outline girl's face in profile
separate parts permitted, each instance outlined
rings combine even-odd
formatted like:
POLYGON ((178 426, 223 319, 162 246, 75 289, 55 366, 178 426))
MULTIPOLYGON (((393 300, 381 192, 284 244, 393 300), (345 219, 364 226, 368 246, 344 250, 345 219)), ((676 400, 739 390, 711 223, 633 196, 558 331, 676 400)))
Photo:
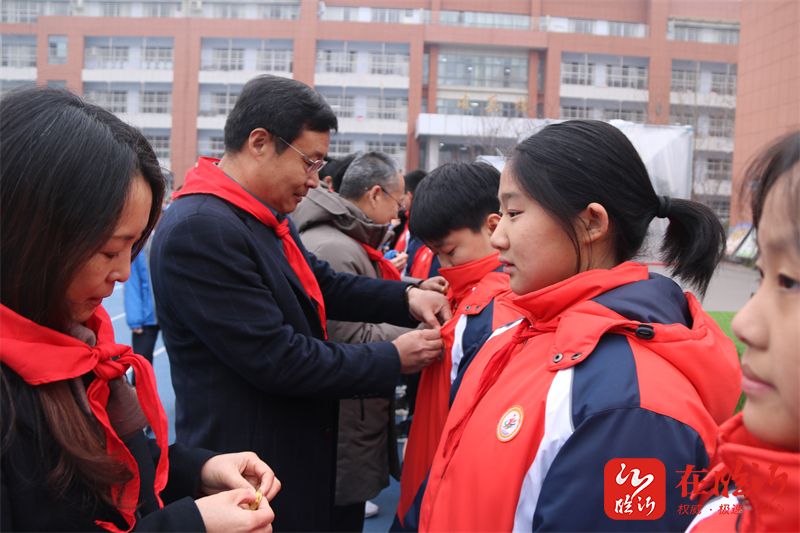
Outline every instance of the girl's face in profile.
POLYGON ((110 238, 100 248, 76 273, 69 286, 66 294, 71 319, 77 323, 85 322, 106 297, 113 293, 115 283, 127 281, 130 271, 132 247, 141 236, 147 225, 152 199, 152 191, 142 175, 136 175, 133 180, 120 217, 110 238))
POLYGON ((513 176, 510 165, 506 165, 501 175, 498 194, 500 201, 502 217, 491 237, 491 245, 499 251, 504 271, 510 275, 510 288, 517 294, 527 294, 564 280, 575 274, 576 252, 572 242, 557 220, 527 193, 513 176))
POLYGON ((735 317, 732 325, 735 333, 747 346, 742 362, 743 377, 742 386, 747 398, 743 411, 744 422, 749 431, 765 442, 795 451, 800 450, 800 245, 798 212, 792 213, 791 202, 796 206, 799 199, 789 200, 791 194, 797 195, 800 169, 795 167, 793 176, 782 176, 773 186, 767 196, 759 224, 758 241, 760 256, 757 264, 762 276, 760 286, 749 301, 735 317))

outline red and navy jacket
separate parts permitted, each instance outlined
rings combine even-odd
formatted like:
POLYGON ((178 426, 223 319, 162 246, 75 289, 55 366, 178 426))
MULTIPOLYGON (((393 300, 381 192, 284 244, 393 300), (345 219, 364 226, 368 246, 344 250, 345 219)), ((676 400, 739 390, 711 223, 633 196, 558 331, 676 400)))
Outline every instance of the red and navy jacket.
POLYGON ((511 531, 684 530, 692 518, 678 513, 679 505, 692 503, 677 487, 686 464, 706 469, 715 450, 718 425, 732 414, 739 396, 741 373, 735 347, 690 293, 684 294, 672 280, 648 272, 645 265, 628 262, 609 270, 590 270, 543 289, 511 299, 524 313, 519 324, 495 332, 471 363, 450 412, 430 472, 421 508, 420 531, 511 531), (664 515, 653 521, 615 520, 604 512, 604 468, 608 461, 621 458, 656 458, 665 465, 664 515))
POLYGON ((416 530, 425 479, 429 470, 451 405, 465 372, 473 358, 494 330, 519 318, 522 312, 510 304, 508 298, 511 294, 508 275, 502 272, 498 254, 493 254, 484 258, 454 267, 441 268, 439 272, 449 283, 449 297, 453 317, 441 329, 444 347, 442 360, 427 367, 422 371, 417 396, 417 405, 406 448, 401 479, 401 490, 394 530, 416 530))
POLYGON ((777 448, 761 441, 747 431, 740 413, 721 426, 716 466, 709 473, 698 493, 721 493, 700 506, 699 512, 686 533, 726 532, 800 532, 800 453, 777 448))

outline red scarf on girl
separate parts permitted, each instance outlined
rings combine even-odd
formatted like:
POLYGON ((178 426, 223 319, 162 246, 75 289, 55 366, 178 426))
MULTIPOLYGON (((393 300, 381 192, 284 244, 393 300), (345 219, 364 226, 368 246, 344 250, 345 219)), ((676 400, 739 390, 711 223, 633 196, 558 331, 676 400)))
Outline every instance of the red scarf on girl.
MULTIPOLYGON (((97 342, 93 347, 73 337, 40 325, 18 314, 5 306, 0 306, 0 361, 19 375, 29 385, 34 386, 77 378, 91 371, 96 377, 86 391, 90 409, 104 430, 107 454, 126 466, 133 476, 127 483, 112 487, 112 499, 119 502, 118 510, 131 530, 136 522, 134 514, 138 503, 140 483, 138 464, 113 428, 106 410, 110 392, 108 382, 121 376, 132 366, 136 379, 136 391, 141 408, 155 433, 158 446, 162 451, 156 469, 154 491, 160 506, 164 507, 159 495, 166 485, 168 474, 168 439, 167 418, 159 399, 152 367, 143 357, 135 354, 129 346, 116 344, 110 318, 102 307, 97 308, 85 325, 96 334, 97 342)), ((121 531, 114 523, 97 520, 96 524, 110 531, 117 532, 121 531)))
POLYGON ((386 280, 391 280, 400 281, 401 277, 400 273, 396 267, 387 259, 384 256, 381 252, 370 246, 364 243, 358 242, 365 251, 371 261, 377 263, 380 273, 380 278, 386 280))
POLYGON ((290 233, 288 218, 279 223, 270 209, 223 172, 216 164, 220 160, 212 158, 201 157, 195 166, 187 173, 184 185, 181 190, 172 195, 174 199, 193 194, 205 194, 215 196, 249 213, 266 226, 272 229, 281 241, 288 263, 299 279, 308 296, 316 303, 319 317, 325 339, 327 337, 325 305, 319 284, 305 257, 290 233))

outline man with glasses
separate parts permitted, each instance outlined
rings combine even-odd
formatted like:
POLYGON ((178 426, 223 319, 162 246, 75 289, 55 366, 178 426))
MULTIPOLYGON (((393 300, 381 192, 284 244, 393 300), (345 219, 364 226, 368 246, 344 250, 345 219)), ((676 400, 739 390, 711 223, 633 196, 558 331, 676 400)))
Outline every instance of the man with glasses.
POLYGON ((434 326, 450 314, 446 300, 440 295, 397 281, 376 280, 333 271, 330 266, 305 250, 292 222, 286 217, 319 182, 319 175, 337 119, 322 97, 300 81, 261 75, 246 84, 225 124, 225 152, 221 160, 200 158, 161 221, 151 249, 152 276, 158 316, 168 353, 176 399, 176 441, 221 452, 250 448, 270 463, 284 487, 273 502, 276 530, 326 531, 331 529, 339 397, 390 395, 400 372, 415 372, 439 357, 442 342, 437 329, 412 331, 390 342, 339 344, 327 341, 327 319, 384 322, 413 327, 420 319, 434 326))

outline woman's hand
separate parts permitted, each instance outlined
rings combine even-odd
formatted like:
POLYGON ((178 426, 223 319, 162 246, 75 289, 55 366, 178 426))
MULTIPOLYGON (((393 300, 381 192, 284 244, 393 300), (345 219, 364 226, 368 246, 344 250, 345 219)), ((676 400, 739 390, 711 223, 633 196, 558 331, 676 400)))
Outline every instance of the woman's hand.
POLYGON ((217 455, 208 460, 201 469, 201 483, 200 490, 203 494, 211 495, 232 489, 259 489, 266 501, 271 501, 280 490, 281 484, 270 467, 253 452, 236 453, 217 455))
POLYGON ((261 498, 257 509, 251 511, 250 504, 256 501, 256 491, 251 487, 222 492, 201 498, 195 501, 205 526, 207 533, 219 533, 260 532, 271 533, 275 514, 267 502, 267 498, 261 498))

